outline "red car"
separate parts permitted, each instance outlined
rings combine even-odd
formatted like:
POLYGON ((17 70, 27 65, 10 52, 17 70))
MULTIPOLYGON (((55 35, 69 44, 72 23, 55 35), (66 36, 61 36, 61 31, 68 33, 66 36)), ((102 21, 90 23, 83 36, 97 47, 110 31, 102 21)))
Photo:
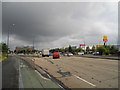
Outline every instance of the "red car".
POLYGON ((58 58, 60 58, 60 56, 59 52, 54 52, 53 55, 53 59, 58 58))

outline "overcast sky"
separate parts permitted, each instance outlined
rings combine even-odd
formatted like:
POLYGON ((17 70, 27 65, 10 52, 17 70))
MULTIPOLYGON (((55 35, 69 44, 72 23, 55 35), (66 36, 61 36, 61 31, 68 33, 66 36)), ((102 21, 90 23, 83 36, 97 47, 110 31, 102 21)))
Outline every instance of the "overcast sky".
POLYGON ((104 35, 108 36, 109 42, 108 40, 107 44, 117 44, 118 36, 118 3, 116 2, 77 2, 79 3, 71 2, 42 2, 4 2, 2 5, 2 20, 3 34, 2 32, 3 37, 3 41, 6 42, 8 29, 10 30, 10 46, 13 50, 16 47, 14 46, 32 45, 34 39, 34 43, 37 48, 51 48, 62 47, 70 45, 74 45, 78 46, 80 44, 84 43, 87 45, 94 45, 103 44, 103 40, 102 40, 104 35), (16 24, 13 28, 12 24, 16 24))

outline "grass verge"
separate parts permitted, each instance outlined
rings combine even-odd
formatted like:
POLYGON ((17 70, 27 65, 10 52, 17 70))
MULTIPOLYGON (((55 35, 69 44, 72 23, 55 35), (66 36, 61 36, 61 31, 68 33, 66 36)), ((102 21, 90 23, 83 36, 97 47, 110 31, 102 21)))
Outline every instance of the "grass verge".
POLYGON ((1 62, 7 59, 7 57, 3 55, 0 55, 0 62, 1 62))

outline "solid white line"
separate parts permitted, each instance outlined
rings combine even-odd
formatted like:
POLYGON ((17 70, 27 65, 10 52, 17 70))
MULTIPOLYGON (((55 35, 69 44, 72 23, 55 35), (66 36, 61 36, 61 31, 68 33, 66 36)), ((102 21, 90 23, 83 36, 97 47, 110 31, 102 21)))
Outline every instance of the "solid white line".
POLYGON ((75 77, 91 85, 95 87, 96 85, 93 84, 89 82, 84 79, 83 79, 76 75, 74 75, 75 77))
POLYGON ((24 88, 22 77, 20 65, 20 60, 19 62, 19 88, 24 88))
POLYGON ((59 87, 64 88, 62 86, 58 84, 59 87))
POLYGON ((49 74, 47 74, 49 78, 51 78, 49 74))
POLYGON ((62 86, 57 83, 57 85, 63 89, 64 90, 65 90, 62 86))
POLYGON ((46 80, 50 80, 44 77, 36 70, 34 71, 37 72, 39 76, 42 76, 40 77, 46 80))

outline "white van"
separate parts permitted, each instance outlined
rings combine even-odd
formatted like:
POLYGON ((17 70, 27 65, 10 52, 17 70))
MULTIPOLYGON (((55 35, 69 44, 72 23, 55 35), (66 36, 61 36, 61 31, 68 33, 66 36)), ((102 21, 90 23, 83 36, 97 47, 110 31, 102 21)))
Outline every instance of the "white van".
POLYGON ((42 57, 48 56, 49 58, 49 50, 47 49, 42 49, 42 57))

